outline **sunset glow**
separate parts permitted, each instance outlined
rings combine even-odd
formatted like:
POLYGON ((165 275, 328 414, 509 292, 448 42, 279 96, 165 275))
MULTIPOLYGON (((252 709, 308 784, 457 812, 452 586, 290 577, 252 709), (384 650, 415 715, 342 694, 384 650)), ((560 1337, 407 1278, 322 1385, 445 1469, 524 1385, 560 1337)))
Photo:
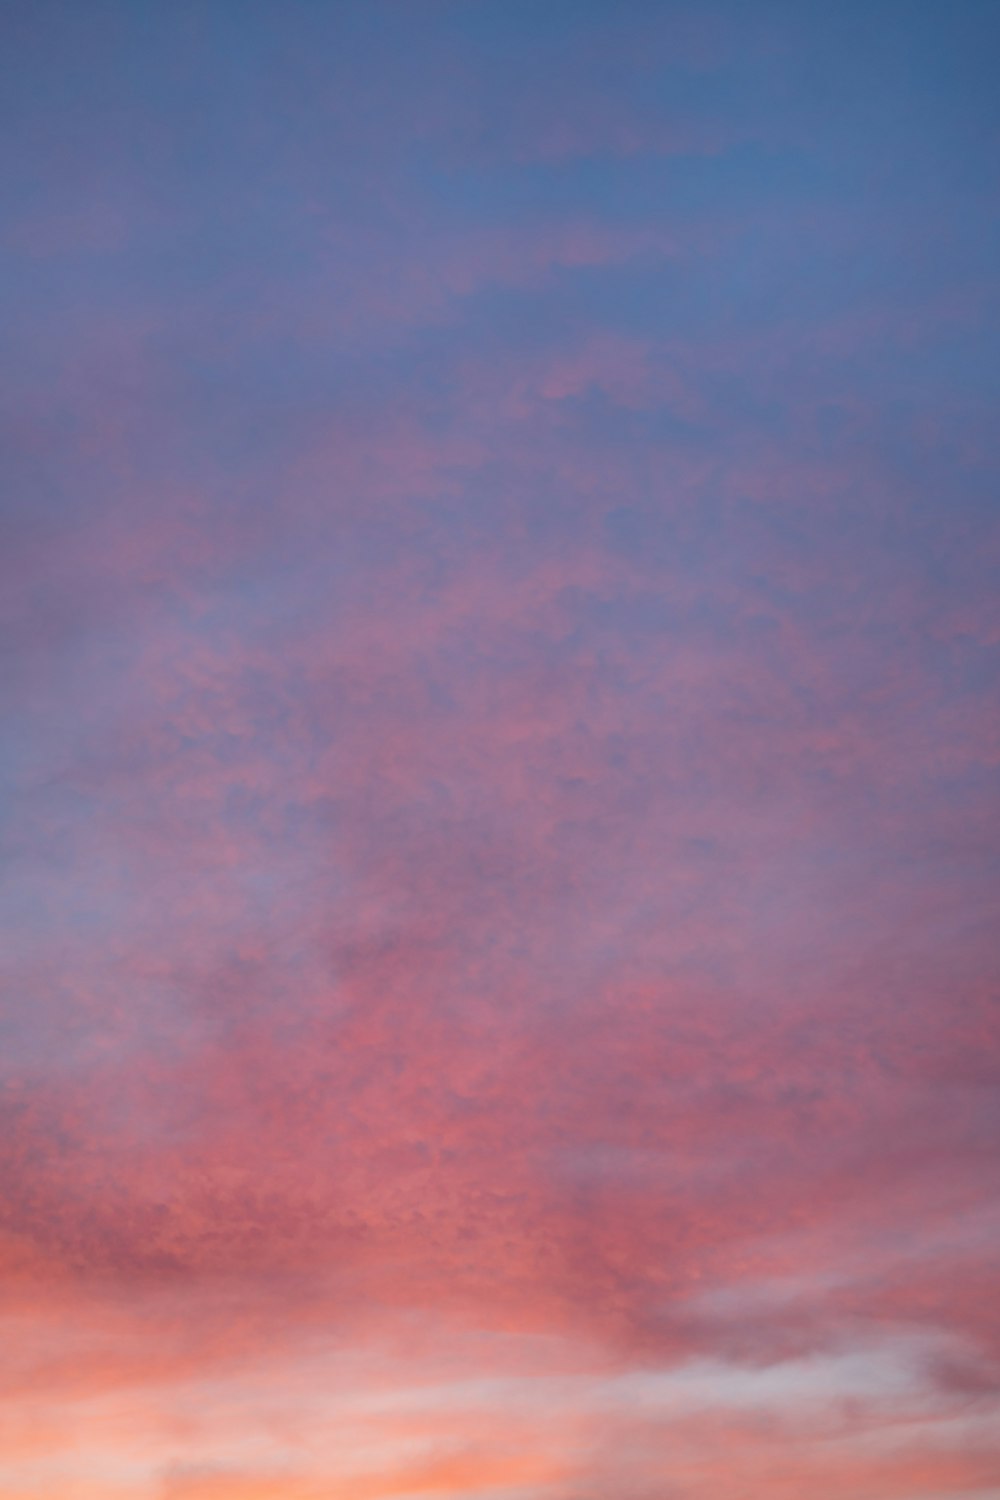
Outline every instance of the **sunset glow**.
POLYGON ((1000 1495, 1000 995, 997 960, 1000 579, 1000 6, 972 0, 17 0, 1 4, 3 854, 0 906, 0 1500, 997 1500, 1000 1495))

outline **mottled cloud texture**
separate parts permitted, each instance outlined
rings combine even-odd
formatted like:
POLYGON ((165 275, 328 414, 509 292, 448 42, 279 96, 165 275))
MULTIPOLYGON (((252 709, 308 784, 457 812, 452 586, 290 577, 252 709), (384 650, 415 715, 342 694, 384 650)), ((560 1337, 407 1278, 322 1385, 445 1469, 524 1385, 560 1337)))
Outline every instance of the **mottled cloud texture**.
POLYGON ((970 1, 622 0, 7 0, 2 9, 3 884, 0 1049, 0 1498, 27 1500, 990 1500, 1000 1495, 1000 1000, 997 987, 998 645, 1000 12, 970 1))

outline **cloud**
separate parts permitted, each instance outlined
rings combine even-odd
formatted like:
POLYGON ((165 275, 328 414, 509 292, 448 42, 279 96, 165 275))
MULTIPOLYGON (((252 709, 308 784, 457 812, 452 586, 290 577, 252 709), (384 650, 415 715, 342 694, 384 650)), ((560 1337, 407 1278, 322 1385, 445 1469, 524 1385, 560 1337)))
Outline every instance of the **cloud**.
POLYGON ((13 17, 12 137, 10 358, 4 379, 4 841, 11 877, 0 896, 0 1198, 4 1500, 443 1496, 723 1500, 727 1495, 973 1497, 994 1483, 997 1018, 992 890, 996 759, 990 227, 971 18, 907 31, 864 23, 885 75, 815 10, 748 21, 731 8, 445 5, 232 13, 224 2, 201 14, 139 17, 108 5, 82 25, 55 6, 13 17), (849 57, 855 105, 816 102, 849 57))

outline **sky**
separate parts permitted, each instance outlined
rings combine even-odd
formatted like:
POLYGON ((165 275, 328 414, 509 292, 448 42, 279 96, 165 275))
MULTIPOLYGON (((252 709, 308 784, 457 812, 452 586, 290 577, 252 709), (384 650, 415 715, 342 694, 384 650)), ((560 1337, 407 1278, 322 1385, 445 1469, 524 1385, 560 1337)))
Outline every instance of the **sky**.
POLYGON ((960 0, 0 0, 0 811, 0 1500, 997 1500, 1000 1495, 1000 992, 997 987, 1000 724, 1000 5, 960 0))

